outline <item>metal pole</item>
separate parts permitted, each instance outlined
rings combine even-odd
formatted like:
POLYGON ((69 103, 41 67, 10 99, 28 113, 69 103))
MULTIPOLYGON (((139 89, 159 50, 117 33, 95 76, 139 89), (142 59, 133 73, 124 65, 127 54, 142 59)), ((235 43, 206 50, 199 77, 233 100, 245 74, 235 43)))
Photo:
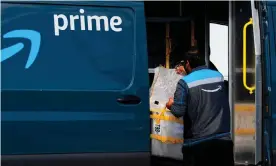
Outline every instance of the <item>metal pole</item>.
POLYGON ((206 14, 207 12, 207 5, 205 2, 205 15, 204 19, 205 23, 205 62, 208 67, 209 67, 209 57, 210 59, 209 52, 209 43, 210 41, 209 36, 210 32, 209 27, 210 27, 209 22, 208 14, 206 14))
POLYGON ((169 70, 170 66, 170 58, 171 48, 170 33, 170 25, 168 22, 166 25, 166 68, 168 68, 169 70))
POLYGON ((255 164, 257 164, 262 161, 262 72, 261 53, 261 44, 260 33, 259 20, 258 10, 255 8, 255 4, 254 0, 251 0, 251 7, 253 23, 253 34, 254 38, 255 56, 255 83, 256 87, 255 91, 255 95, 256 115, 256 124, 255 122, 256 128, 255 139, 256 143, 255 154, 255 164))
MULTIPOLYGON (((235 2, 233 1, 229 1, 229 17, 228 36, 228 45, 229 43, 228 52, 228 63, 229 63, 228 67, 228 71, 229 95, 229 100, 231 115, 231 133, 232 141, 235 142, 235 115, 234 106, 235 98, 234 100, 235 92, 234 88, 235 76, 235 51, 236 53, 235 39, 236 35, 235 30, 236 25, 235 22, 235 2)), ((234 151, 235 149, 235 143, 234 145, 234 151)))

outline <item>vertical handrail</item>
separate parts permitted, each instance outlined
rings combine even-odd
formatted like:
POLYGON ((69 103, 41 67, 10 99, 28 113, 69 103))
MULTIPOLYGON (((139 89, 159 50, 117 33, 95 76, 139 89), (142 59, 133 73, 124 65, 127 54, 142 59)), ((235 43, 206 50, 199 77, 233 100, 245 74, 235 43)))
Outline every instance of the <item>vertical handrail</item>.
POLYGON ((249 25, 253 25, 253 21, 251 17, 250 20, 244 25, 243 30, 243 83, 244 87, 248 90, 250 94, 253 94, 253 92, 255 89, 255 85, 251 87, 250 88, 247 84, 247 61, 246 63, 247 55, 247 51, 246 47, 247 49, 246 43, 247 45, 247 38, 246 31, 247 33, 247 28, 249 25))
POLYGON ((170 60, 171 46, 170 31, 170 25, 168 22, 166 25, 166 68, 168 68, 169 70, 170 66, 170 60))

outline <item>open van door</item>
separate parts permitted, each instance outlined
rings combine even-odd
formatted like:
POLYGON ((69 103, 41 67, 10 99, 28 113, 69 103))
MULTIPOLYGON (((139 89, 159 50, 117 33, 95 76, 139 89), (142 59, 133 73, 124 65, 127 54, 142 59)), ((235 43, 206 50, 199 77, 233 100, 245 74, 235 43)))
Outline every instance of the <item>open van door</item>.
POLYGON ((273 94, 271 90, 273 86, 273 80, 272 76, 275 75, 275 70, 271 66, 276 62, 274 57, 275 53, 274 23, 273 18, 273 13, 274 11, 272 5, 267 5, 273 3, 264 3, 252 1, 250 2, 229 2, 229 59, 229 89, 230 93, 229 97, 232 108, 233 121, 232 126, 233 139, 235 143, 235 161, 237 164, 248 165, 248 164, 257 165, 264 164, 264 161, 269 161, 265 163, 271 164, 271 157, 272 151, 270 150, 273 145, 273 122, 273 94), (267 7, 265 5, 269 6, 268 7, 267 13, 264 7, 267 7))
MULTIPOLYGON (((264 114, 258 119, 262 120, 263 128, 262 126, 263 131, 259 133, 259 138, 263 133, 263 149, 264 159, 267 165, 275 165, 276 163, 276 105, 275 100, 276 94, 273 90, 276 86, 276 68, 272 67, 276 65, 275 37, 276 27, 276 3, 272 1, 266 1, 255 3, 255 5, 252 1, 252 9, 255 8, 255 13, 252 11, 253 19, 258 8, 259 14, 261 38, 262 52, 261 51, 263 66, 262 64, 263 76, 263 99, 262 104, 263 102, 262 110, 260 106, 258 112, 264 114)), ((256 88, 260 88, 260 85, 256 82, 256 88)), ((256 66, 256 71, 261 69, 257 66, 256 66)), ((256 81, 262 81, 257 78, 256 77, 256 81)), ((258 25, 254 25, 256 29, 258 25)), ((260 140, 258 144, 261 144, 260 140)), ((257 37, 257 30, 256 35, 257 37)))
POLYGON ((262 116, 263 112, 262 105, 263 97, 262 99, 263 94, 262 73, 261 49, 260 27, 259 20, 259 11, 254 0, 252 0, 251 3, 252 20, 253 28, 254 47, 255 61, 255 109, 256 107, 255 114, 255 118, 256 116, 255 122, 255 126, 256 130, 255 135, 255 144, 256 142, 255 149, 255 164, 258 165, 263 161, 263 155, 262 151, 263 147, 262 141, 263 143, 263 132, 262 134, 263 129, 262 116))
POLYGON ((256 103, 255 98, 256 94, 255 79, 255 61, 254 44, 251 5, 250 1, 231 1, 229 4, 229 101, 232 112, 232 138, 234 143, 235 163, 243 165, 254 164, 256 163, 256 141, 255 137, 256 133, 256 103))

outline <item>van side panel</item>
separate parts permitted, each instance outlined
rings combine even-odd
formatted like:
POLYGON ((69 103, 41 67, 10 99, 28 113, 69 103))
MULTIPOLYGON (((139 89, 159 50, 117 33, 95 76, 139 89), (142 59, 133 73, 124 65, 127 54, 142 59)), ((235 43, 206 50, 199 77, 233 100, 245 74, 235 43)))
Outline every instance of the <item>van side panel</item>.
POLYGON ((146 43, 146 34, 143 2, 95 2, 67 3, 43 2, 39 3, 11 2, 1 2, 2 18, 1 54, 2 80, 2 156, 3 162, 25 162, 29 165, 64 165, 77 165, 81 164, 106 165, 114 164, 127 165, 145 165, 149 163, 150 142, 149 102, 146 43), (140 104, 128 105, 120 104, 116 100, 126 95, 135 95, 141 99, 140 104), (106 159, 109 163, 101 161, 106 159))
POLYGON ((272 2, 268 1, 269 2, 266 2, 268 6, 268 41, 267 39, 268 50, 265 56, 266 56, 267 62, 270 63, 267 67, 271 67, 266 69, 267 72, 268 70, 270 74, 270 78, 268 78, 268 80, 270 84, 268 91, 269 91, 269 117, 268 119, 269 123, 268 123, 271 133, 270 132, 272 159, 272 165, 276 165, 276 105, 275 101, 276 97, 276 90, 275 92, 276 84, 276 67, 275 69, 276 61, 276 48, 275 50, 276 42, 276 3, 271 1, 272 2))

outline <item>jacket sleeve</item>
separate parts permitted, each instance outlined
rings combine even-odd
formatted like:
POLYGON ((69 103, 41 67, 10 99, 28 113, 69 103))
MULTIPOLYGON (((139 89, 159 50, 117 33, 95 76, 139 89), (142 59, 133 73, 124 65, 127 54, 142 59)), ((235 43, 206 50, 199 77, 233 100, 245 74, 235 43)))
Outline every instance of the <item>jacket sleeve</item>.
POLYGON ((180 117, 184 117, 186 110, 187 106, 187 102, 188 88, 186 83, 182 79, 178 82, 174 96, 174 102, 172 106, 171 107, 171 112, 174 116, 178 118, 180 117))

